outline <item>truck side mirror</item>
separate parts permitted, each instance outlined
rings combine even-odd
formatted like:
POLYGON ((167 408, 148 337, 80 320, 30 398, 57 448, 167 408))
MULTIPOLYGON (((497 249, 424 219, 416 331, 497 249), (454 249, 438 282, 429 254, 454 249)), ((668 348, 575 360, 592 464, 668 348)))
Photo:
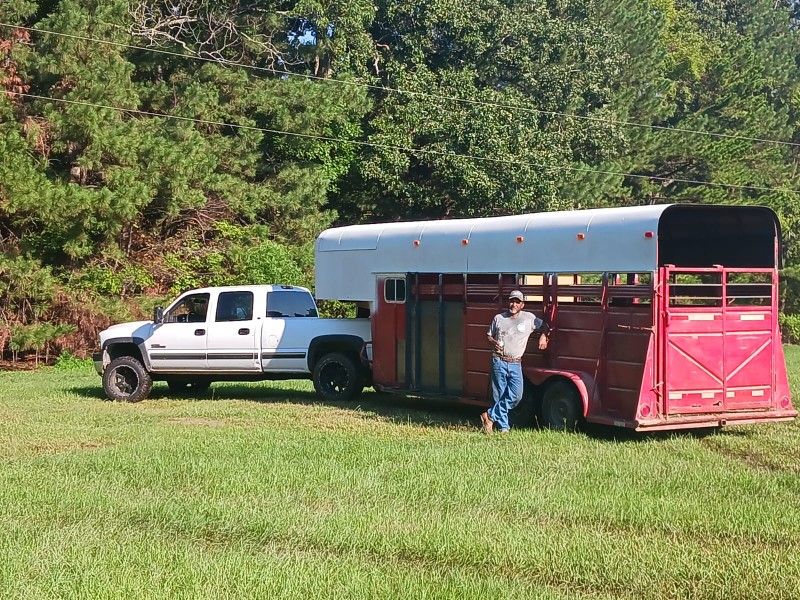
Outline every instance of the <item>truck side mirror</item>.
POLYGON ((153 313, 153 323, 158 324, 163 322, 164 314, 164 308, 161 306, 155 306, 153 313))

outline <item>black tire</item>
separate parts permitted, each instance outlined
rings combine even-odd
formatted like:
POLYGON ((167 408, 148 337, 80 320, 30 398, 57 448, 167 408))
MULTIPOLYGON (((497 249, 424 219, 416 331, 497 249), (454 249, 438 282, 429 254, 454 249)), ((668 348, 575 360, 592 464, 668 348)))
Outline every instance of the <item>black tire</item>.
POLYGON ((102 380, 104 390, 108 398, 115 401, 138 402, 146 398, 152 389, 153 379, 139 360, 130 356, 122 356, 113 360, 104 371, 102 380))
POLYGON ((211 384, 211 381, 202 379, 168 379, 166 382, 171 393, 179 395, 186 395, 199 396, 207 392, 211 384))
POLYGON ((544 391, 541 406, 540 424, 548 429, 572 431, 576 429, 583 420, 582 406, 578 392, 574 385, 564 380, 559 380, 548 385, 544 391))
POLYGON ((360 364, 357 358, 347 354, 337 353, 330 353, 325 355, 315 364, 312 376, 315 390, 322 399, 333 402, 353 400, 360 395, 364 387, 364 379, 360 364))
POLYGON ((537 412, 538 398, 534 386, 526 380, 524 383, 524 389, 523 396, 519 403, 509 412, 509 421, 512 428, 531 428, 536 426, 537 422, 537 412))

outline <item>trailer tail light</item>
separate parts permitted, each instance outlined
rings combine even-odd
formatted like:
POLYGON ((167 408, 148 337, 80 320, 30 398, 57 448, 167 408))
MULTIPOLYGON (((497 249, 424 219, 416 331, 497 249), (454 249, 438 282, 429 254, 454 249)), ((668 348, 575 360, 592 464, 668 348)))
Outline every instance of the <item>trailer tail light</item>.
POLYGON ((646 418, 646 417, 650 416, 651 410, 650 405, 646 405, 641 408, 640 412, 641 416, 646 418))
POLYGON ((580 241, 585 239, 585 233, 581 232, 582 233, 578 233, 576 237, 580 241))
POLYGON ((644 237, 648 239, 650 239, 654 237, 654 232, 652 231, 647 231, 644 233, 644 237))

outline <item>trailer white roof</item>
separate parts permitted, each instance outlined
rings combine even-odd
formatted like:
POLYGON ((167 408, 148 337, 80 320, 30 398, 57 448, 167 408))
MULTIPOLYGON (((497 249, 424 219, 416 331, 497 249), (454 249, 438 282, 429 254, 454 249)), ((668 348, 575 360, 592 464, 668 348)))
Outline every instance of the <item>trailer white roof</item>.
POLYGON ((595 272, 649 272, 657 269, 657 240, 660 216, 670 205, 565 211, 498 217, 359 225, 329 229, 320 234, 316 243, 316 297, 323 299, 373 301, 376 295, 375 274, 418 272, 429 273, 529 273, 564 272, 582 273, 595 272))

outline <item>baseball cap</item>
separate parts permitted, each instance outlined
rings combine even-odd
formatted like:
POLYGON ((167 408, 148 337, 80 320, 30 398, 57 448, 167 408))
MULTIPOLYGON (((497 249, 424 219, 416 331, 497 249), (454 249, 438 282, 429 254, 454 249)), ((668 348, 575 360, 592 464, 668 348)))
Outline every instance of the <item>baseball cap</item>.
POLYGON ((524 302, 524 297, 521 291, 517 290, 514 290, 509 294, 508 299, 516 299, 522 302, 524 302))

